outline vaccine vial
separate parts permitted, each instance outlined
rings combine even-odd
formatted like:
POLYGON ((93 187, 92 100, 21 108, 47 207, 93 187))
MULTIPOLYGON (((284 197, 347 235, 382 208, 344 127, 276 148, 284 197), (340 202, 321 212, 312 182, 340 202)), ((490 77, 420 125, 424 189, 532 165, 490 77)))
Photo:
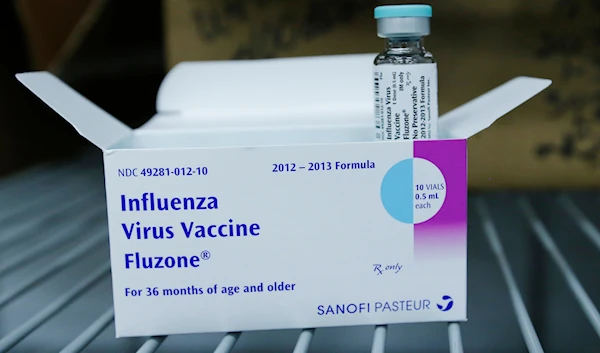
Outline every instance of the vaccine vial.
POLYGON ((379 37, 385 39, 385 49, 375 58, 373 67, 374 79, 375 123, 377 140, 424 140, 437 138, 438 105, 437 98, 437 65, 431 53, 424 48, 424 37, 430 34, 430 19, 432 15, 432 8, 428 5, 392 5, 375 7, 374 16, 377 21, 377 32, 379 37))

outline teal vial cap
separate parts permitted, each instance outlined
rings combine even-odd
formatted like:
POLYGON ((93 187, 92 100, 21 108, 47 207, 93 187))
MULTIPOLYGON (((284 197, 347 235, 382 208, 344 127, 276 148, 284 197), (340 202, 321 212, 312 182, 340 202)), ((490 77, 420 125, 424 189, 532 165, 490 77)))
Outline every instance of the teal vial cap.
POLYGON ((414 4, 412 5, 391 5, 379 6, 374 9, 374 18, 377 19, 385 18, 406 17, 432 17, 432 7, 429 5, 414 4))
POLYGON ((377 21, 378 36, 383 38, 398 37, 417 37, 429 35, 430 31, 430 19, 432 16, 432 7, 429 5, 418 5, 391 5, 379 6, 374 9, 374 16, 377 21))

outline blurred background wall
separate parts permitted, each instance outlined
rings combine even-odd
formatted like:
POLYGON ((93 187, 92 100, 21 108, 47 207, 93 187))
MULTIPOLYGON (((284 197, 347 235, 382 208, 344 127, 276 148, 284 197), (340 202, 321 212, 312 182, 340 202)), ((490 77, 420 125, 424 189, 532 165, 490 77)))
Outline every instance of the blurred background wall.
MULTIPOLYGON (((141 126, 154 112, 154 98, 162 77, 177 62, 193 60, 226 60, 373 52, 380 51, 384 42, 376 36, 372 10, 375 5, 385 3, 407 3, 403 1, 341 0, 150 0, 142 2, 105 0, 17 0, 3 2, 0 11, 4 50, 0 57, 0 142, 0 173, 8 173, 39 161, 67 156, 88 145, 69 126, 22 88, 13 77, 14 72, 43 69, 52 71, 108 111, 133 127, 141 126)), ((525 75, 549 78, 555 81, 550 89, 519 108, 469 142, 470 175, 469 182, 472 189, 508 188, 587 188, 600 186, 600 2, 592 0, 493 0, 431 0, 434 11, 431 34, 425 45, 438 59, 440 114, 445 112, 516 76, 525 75)))

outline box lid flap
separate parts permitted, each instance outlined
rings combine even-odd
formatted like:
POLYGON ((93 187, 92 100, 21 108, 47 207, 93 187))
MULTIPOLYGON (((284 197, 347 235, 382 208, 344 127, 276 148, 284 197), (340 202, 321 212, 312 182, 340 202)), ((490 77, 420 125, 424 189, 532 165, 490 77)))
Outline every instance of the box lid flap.
POLYGON ((487 128, 501 117, 539 93, 550 85, 552 81, 547 79, 534 78, 530 77, 516 77, 478 97, 454 109, 440 117, 438 129, 440 139, 451 139, 455 138, 466 139, 487 128))
MULTIPOLYGON (((144 133, 173 135, 174 131, 199 131, 209 129, 268 129, 302 127, 311 128, 338 126, 363 128, 373 125, 372 54, 355 54, 318 57, 274 59, 246 61, 200 62, 180 64, 168 74, 160 88, 157 99, 157 114, 134 134, 130 128, 94 104, 50 73, 38 72, 16 75, 21 82, 72 125, 83 136, 102 150, 116 148, 122 142, 144 133)), ((438 130, 440 139, 465 139, 485 129, 498 119, 552 84, 550 80, 527 77, 517 77, 440 117, 438 130)))
MULTIPOLYGON (((373 105, 372 78, 372 65, 374 54, 339 55, 251 60, 184 62, 178 64, 167 74, 158 91, 156 105, 156 111, 167 119, 181 117, 209 124, 214 121, 227 126, 234 126, 264 122, 269 125, 288 124, 294 122, 310 123, 314 122, 319 124, 328 121, 339 123, 347 123, 350 116, 353 122, 372 121, 373 105)), ((169 126, 169 121, 164 121, 165 126, 169 126)))
POLYGON ((25 86, 73 126, 77 132, 102 150, 108 149, 132 133, 132 129, 93 103, 53 75, 47 72, 31 72, 16 75, 17 79, 25 86))
MULTIPOLYGON (((156 105, 158 114, 140 129, 199 128, 217 126, 273 126, 337 124, 373 124, 373 113, 372 62, 376 54, 358 54, 234 61, 187 62, 178 64, 168 73, 160 87, 156 105)), ((551 84, 550 80, 527 77, 517 77, 440 117, 438 130, 440 139, 467 138, 487 128, 498 119, 539 93, 551 84)))

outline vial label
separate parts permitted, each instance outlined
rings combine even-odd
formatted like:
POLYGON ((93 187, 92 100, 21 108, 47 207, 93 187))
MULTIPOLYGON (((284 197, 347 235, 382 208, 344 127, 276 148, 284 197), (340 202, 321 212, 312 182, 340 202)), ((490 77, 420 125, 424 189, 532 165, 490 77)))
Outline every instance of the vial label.
POLYGON ((438 108, 437 97, 437 66, 434 62, 426 64, 396 65, 374 65, 374 89, 375 111, 376 140, 416 140, 437 139, 438 108))

